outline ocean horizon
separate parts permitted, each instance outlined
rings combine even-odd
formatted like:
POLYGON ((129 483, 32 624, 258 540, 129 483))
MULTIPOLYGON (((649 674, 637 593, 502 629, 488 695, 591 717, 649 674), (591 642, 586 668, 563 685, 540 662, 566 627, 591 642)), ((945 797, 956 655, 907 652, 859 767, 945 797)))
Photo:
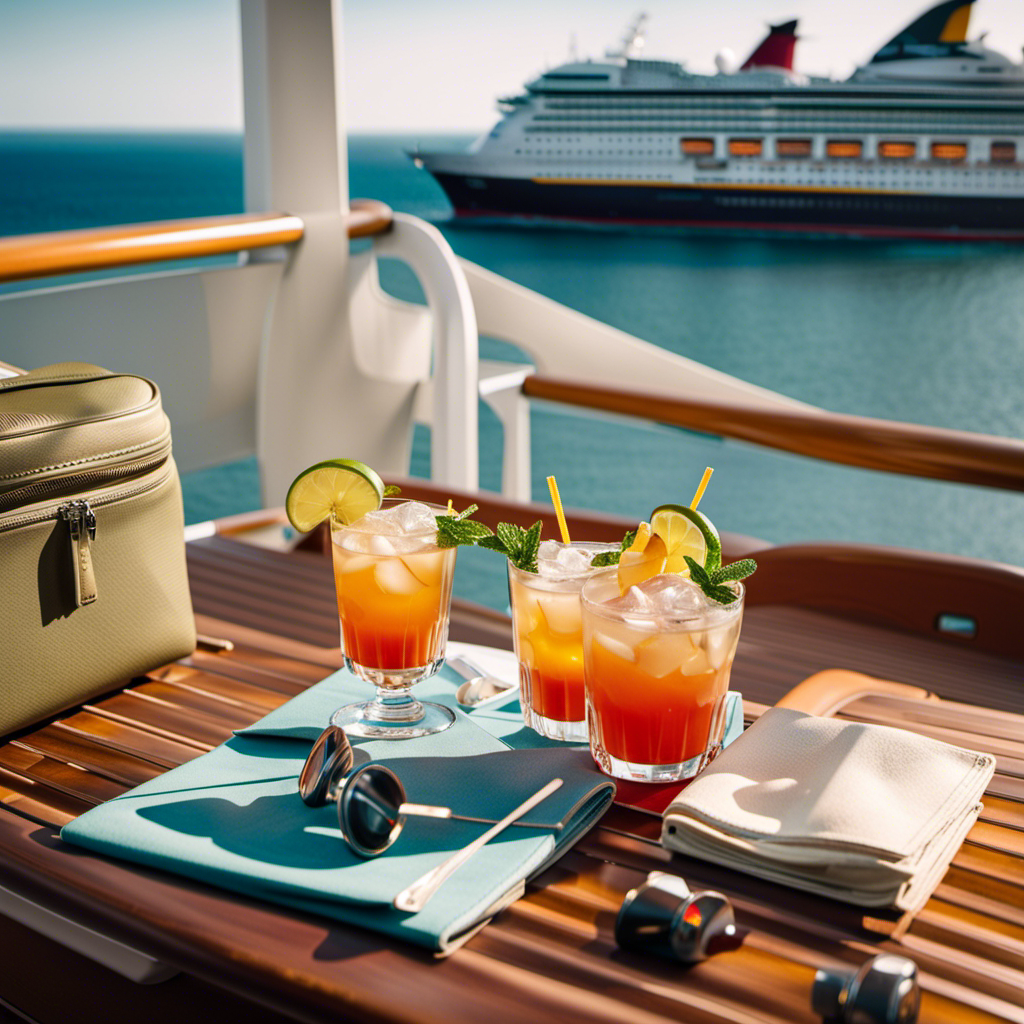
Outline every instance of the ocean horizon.
MULTIPOLYGON (((1024 248, 997 245, 705 235, 620 228, 597 230, 516 225, 482 226, 457 223, 439 186, 404 153, 416 145, 458 148, 471 141, 468 135, 372 133, 349 137, 350 195, 373 198, 437 224, 458 255, 647 341, 746 380, 829 410, 1011 437, 1024 437, 1024 248)), ((546 475, 557 475, 565 504, 643 518, 662 501, 688 501, 706 464, 717 470, 702 506, 719 528, 760 537, 771 543, 824 540, 887 544, 1024 564, 1020 495, 830 465, 658 425, 571 413, 543 402, 532 407, 534 498, 547 500, 546 475)), ((243 209, 241 136, 209 134, 6 133, 0 134, 0 235, 237 212, 243 209)), ((191 522, 252 508, 259 502, 253 461, 185 475, 186 518, 191 522)), ((485 551, 460 556, 459 592, 503 609, 508 595, 485 551)), ((490 411, 481 407, 481 487, 499 488, 501 431, 490 411)), ((410 272, 390 261, 382 265, 382 284, 395 295, 415 300, 420 291, 410 272)), ((429 474, 429 432, 416 430, 412 474, 429 474)), ((482 338, 482 358, 524 359, 509 346, 482 338)))

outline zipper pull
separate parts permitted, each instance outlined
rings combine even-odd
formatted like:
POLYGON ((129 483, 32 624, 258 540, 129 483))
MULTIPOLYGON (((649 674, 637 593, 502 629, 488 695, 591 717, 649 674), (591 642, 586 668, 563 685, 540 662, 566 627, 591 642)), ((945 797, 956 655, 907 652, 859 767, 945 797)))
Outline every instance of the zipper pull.
POLYGON ((95 601, 97 595, 91 548, 91 541, 95 538, 97 518, 86 500, 77 500, 60 507, 59 513, 69 524, 73 563, 72 568, 75 584, 76 605, 80 607, 95 601))

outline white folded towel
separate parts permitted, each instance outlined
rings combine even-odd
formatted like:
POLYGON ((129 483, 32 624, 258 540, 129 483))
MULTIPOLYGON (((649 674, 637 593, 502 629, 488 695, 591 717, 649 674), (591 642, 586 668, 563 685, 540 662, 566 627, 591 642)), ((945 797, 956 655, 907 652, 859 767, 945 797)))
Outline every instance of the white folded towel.
POLYGON ((859 905, 915 910, 927 901, 981 810, 980 799, 995 768, 994 757, 893 728, 814 717, 791 709, 771 708, 673 800, 664 815, 662 841, 667 848, 777 882, 859 905))

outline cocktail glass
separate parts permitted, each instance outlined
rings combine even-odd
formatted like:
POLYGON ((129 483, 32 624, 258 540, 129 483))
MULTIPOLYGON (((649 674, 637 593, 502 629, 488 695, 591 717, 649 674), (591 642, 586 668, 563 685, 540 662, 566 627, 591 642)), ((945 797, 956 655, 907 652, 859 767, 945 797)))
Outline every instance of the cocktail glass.
POLYGON ((521 687, 520 700, 525 724, 541 735, 556 740, 582 743, 587 741, 587 731, 584 688, 582 618, 579 593, 583 585, 598 570, 589 565, 593 555, 602 551, 619 550, 616 544, 545 541, 540 548, 537 573, 520 570, 509 563, 508 567, 515 653, 519 661, 521 687))
POLYGON ((742 618, 744 589, 741 583, 729 584, 738 600, 726 606, 708 599, 696 585, 678 575, 659 575, 620 595, 617 572, 613 568, 593 576, 582 588, 585 685, 591 753, 604 772, 617 778, 656 783, 691 779, 720 752, 725 726, 726 696, 742 618))
POLYGON ((392 739, 412 738, 442 731, 455 721, 454 713, 442 705, 414 700, 409 688, 437 672, 443 663, 449 623, 450 602, 456 549, 436 547, 436 515, 446 512, 441 506, 387 498, 379 509, 346 527, 332 521, 332 551, 344 663, 356 676, 377 686, 376 699, 344 706, 334 713, 330 721, 352 735, 392 739))

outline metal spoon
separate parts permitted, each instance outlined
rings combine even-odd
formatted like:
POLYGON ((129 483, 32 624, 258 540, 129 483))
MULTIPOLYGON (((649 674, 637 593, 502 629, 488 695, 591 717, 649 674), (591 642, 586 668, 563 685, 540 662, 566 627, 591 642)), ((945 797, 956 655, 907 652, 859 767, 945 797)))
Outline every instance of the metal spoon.
POLYGON ((508 682, 486 672, 461 654, 448 659, 447 663, 451 667, 467 681, 459 686, 456 692, 456 699, 459 704, 466 707, 474 707, 500 696, 505 697, 518 688, 518 684, 508 682))
POLYGON ((563 780, 556 777, 474 841, 414 882, 395 897, 393 904, 397 909, 410 913, 419 912, 453 873, 494 837, 545 799, 563 785, 563 780))

